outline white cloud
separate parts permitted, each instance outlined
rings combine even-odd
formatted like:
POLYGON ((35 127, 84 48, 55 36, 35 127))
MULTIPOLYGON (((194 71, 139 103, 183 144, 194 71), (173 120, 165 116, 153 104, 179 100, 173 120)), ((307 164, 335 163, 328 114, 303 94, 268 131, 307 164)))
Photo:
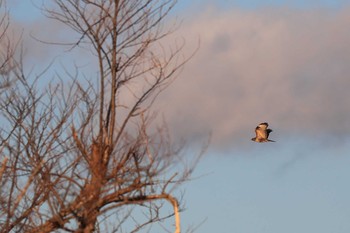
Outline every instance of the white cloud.
POLYGON ((188 41, 188 49, 192 49, 199 35, 201 41, 200 50, 197 54, 187 65, 181 76, 162 96, 159 106, 167 117, 170 124, 178 135, 187 138, 192 138, 210 131, 213 132, 214 144, 236 144, 248 141, 253 135, 254 126, 262 121, 268 121, 275 130, 270 137, 277 140, 298 134, 305 136, 338 136, 347 135, 350 128, 350 108, 349 104, 350 96, 350 32, 348 28, 350 24, 350 7, 338 11, 321 9, 308 9, 272 8, 258 10, 244 11, 234 9, 221 12, 215 9, 210 9, 184 22, 180 32, 188 41))

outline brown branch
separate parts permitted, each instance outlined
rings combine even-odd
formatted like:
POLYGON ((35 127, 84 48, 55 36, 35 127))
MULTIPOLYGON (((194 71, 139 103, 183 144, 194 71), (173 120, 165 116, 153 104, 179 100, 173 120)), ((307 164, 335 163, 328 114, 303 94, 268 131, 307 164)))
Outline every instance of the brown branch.
MULTIPOLYGON (((0 169, 0 183, 2 180, 3 174, 6 169, 6 166, 8 159, 6 156, 2 162, 0 169)), ((3 147, 0 152, 1 154, 2 152, 3 147)))

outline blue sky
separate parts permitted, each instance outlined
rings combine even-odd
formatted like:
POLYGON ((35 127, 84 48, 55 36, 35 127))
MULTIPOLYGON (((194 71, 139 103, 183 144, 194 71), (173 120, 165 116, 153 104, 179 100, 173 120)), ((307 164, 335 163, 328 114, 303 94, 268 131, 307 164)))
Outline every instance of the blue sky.
POLYGON ((301 232, 348 232, 350 225, 347 219, 350 213, 350 204, 348 199, 350 192, 348 185, 349 172, 348 165, 350 161, 349 156, 349 147, 345 146, 335 152, 331 150, 322 151, 308 148, 307 142, 301 147, 283 142, 280 138, 279 146, 269 145, 258 145, 263 147, 251 152, 243 151, 239 153, 219 155, 214 153, 206 157, 198 167, 197 174, 201 173, 205 175, 187 185, 186 194, 186 205, 189 209, 183 214, 184 222, 197 223, 204 219, 205 221, 198 232, 211 232, 215 231, 224 233, 235 232, 249 233, 258 232, 282 232, 286 233, 301 232))
MULTIPOLYGON (((350 139, 349 135, 350 125, 349 87, 350 37, 347 29, 350 24, 348 1, 233 1, 195 0, 191 1, 181 0, 174 13, 180 18, 184 18, 183 26, 178 33, 188 40, 188 46, 200 36, 201 48, 197 55, 186 67, 182 75, 169 90, 159 105, 174 126, 175 136, 192 138, 203 137, 210 131, 213 135, 212 145, 194 173, 194 180, 181 187, 185 192, 186 211, 182 213, 183 230, 190 226, 201 224, 196 232, 207 233, 215 232, 226 233, 281 233, 309 232, 326 233, 350 233, 350 188, 349 184, 350 172, 350 139), (270 137, 278 142, 267 144, 258 144, 250 141, 256 125, 267 120, 274 131, 270 137), (164 107, 174 100, 171 110, 164 107), (180 89, 183 95, 176 95, 180 89)), ((15 1, 10 4, 12 15, 17 19, 28 24, 40 19, 39 12, 27 1, 15 1)))

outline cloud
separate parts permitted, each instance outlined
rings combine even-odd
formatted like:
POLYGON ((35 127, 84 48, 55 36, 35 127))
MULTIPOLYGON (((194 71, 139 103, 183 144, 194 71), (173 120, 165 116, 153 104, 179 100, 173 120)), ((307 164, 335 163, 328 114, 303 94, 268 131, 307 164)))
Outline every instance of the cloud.
POLYGON ((338 10, 316 9, 293 9, 285 7, 264 9, 248 10, 231 9, 224 12, 211 8, 186 20, 178 33, 187 39, 187 49, 191 50, 195 47, 196 39, 200 37, 200 50, 186 66, 179 79, 163 94, 158 102, 158 107, 164 114, 177 135, 186 138, 196 138, 211 131, 215 145, 237 145, 248 141, 253 135, 254 128, 259 122, 267 121, 274 130, 270 137, 280 141, 296 136, 309 137, 333 137, 340 138, 348 134, 350 127, 350 108, 348 100, 350 100, 350 32, 347 28, 350 24, 350 7, 338 10))
MULTIPOLYGON (((274 131, 271 135, 272 139, 279 141, 298 136, 309 138, 315 137, 339 139, 347 135, 350 128, 350 109, 348 105, 350 80, 350 31, 346 29, 350 26, 350 6, 339 9, 328 9, 275 7, 246 10, 235 8, 223 10, 218 8, 207 7, 199 13, 187 15, 181 27, 175 36, 184 37, 187 42, 186 49, 189 53, 195 49, 200 37, 200 49, 195 56, 186 66, 179 78, 158 99, 156 107, 164 114, 175 136, 195 140, 212 132, 214 146, 234 146, 250 143, 249 139, 254 136, 254 126, 266 120, 274 131)), ((46 20, 40 17, 28 22, 15 22, 11 24, 17 28, 25 28, 25 47, 35 64, 51 61, 48 57, 60 56, 66 52, 60 47, 46 46, 32 39, 31 35, 46 41, 60 42, 73 38, 61 24, 46 20)), ((79 65, 87 64, 82 55, 79 65)), ((83 54, 78 50, 77 55, 83 54)))

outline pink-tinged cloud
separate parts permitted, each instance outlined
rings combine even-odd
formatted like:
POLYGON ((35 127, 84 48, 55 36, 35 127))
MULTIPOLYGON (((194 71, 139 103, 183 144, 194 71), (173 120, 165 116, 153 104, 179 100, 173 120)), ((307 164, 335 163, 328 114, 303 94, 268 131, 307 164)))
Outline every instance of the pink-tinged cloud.
POLYGON ((322 136, 341 137, 350 131, 350 7, 339 10, 314 9, 302 10, 283 8, 275 8, 252 11, 228 10, 224 13, 214 9, 209 9, 184 21, 179 33, 187 39, 187 50, 192 50, 200 37, 200 49, 196 55, 186 66, 180 77, 162 96, 158 103, 177 135, 186 138, 195 138, 212 131, 214 144, 237 144, 249 141, 254 134, 254 128, 258 123, 267 121, 274 130, 270 137, 277 141, 298 135, 308 137, 322 136))

